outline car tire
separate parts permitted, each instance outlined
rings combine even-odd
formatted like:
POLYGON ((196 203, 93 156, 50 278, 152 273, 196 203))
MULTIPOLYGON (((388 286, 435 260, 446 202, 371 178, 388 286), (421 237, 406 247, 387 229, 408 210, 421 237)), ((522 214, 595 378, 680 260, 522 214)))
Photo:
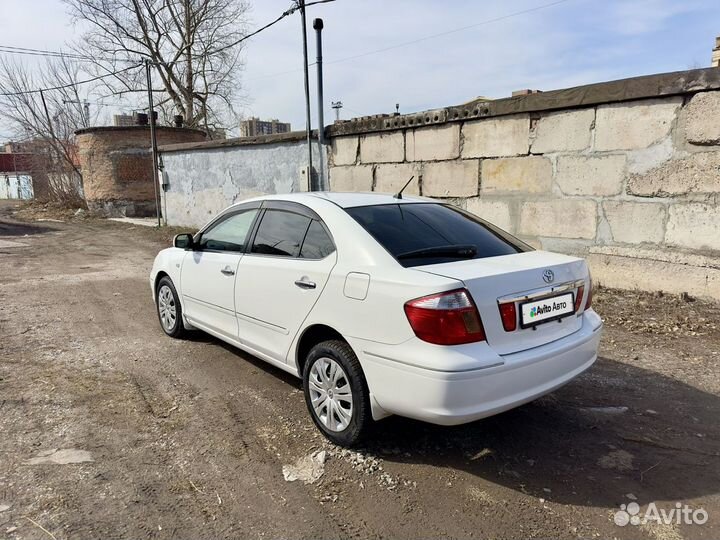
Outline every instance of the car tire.
POLYGON ((177 292, 172 281, 169 277, 165 276, 159 280, 156 290, 156 309, 161 328, 169 336, 175 338, 182 338, 186 332, 182 319, 182 309, 177 292))
POLYGON ((346 447, 357 445, 368 432, 373 422, 371 412, 368 387, 357 357, 346 342, 338 340, 320 342, 311 349, 304 364, 303 377, 305 400, 312 419, 324 436, 334 443, 346 447))

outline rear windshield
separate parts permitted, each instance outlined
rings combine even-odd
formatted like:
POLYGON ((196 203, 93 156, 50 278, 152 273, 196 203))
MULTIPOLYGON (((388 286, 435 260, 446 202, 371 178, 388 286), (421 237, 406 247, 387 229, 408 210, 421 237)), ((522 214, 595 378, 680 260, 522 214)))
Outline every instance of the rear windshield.
POLYGON ((466 259, 492 257, 530 251, 531 247, 494 226, 467 212, 455 207, 434 203, 405 203, 348 208, 346 211, 404 266, 408 267, 447 262, 466 259))

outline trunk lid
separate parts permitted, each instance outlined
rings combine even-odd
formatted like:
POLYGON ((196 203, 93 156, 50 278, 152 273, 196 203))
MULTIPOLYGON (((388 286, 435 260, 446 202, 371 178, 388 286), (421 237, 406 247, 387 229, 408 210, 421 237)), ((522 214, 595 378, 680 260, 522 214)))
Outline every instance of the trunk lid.
POLYGON ((523 303, 545 298, 571 293, 573 301, 577 294, 577 286, 582 279, 586 288, 588 284, 588 270, 584 260, 576 257, 542 251, 530 251, 523 253, 494 257, 456 261, 439 264, 416 266, 414 270, 430 273, 462 281, 471 294, 480 314, 488 343, 499 355, 510 354, 542 345, 567 336, 581 328, 581 318, 574 313, 565 316, 558 320, 552 320, 526 328, 521 327, 521 307, 523 303), (514 301, 518 324, 514 331, 506 331, 503 326, 499 308, 499 302, 514 301), (549 283, 545 281, 544 274, 549 269, 555 278, 549 283))

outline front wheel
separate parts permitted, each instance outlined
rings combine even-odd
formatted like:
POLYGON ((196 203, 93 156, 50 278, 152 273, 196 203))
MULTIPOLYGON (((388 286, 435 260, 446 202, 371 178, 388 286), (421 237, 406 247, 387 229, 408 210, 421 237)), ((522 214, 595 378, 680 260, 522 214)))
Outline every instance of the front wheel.
POLYGON ((369 391, 360 365, 354 353, 347 343, 337 340, 321 342, 311 349, 304 366, 303 375, 305 400, 314 423, 329 440, 341 446, 353 446, 360 442, 372 423, 369 399, 369 391))
POLYGON ((183 336, 185 332, 182 320, 182 310, 177 292, 170 278, 166 276, 161 278, 157 286, 156 293, 156 305, 159 321, 164 332, 168 335, 175 338, 179 338, 183 336))

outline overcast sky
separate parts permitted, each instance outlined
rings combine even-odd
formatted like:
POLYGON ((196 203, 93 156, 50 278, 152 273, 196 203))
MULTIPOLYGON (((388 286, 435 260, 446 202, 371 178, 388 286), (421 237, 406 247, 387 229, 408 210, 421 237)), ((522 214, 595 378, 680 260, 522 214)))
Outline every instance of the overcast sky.
MULTIPOLYGON (((339 100, 345 104, 341 118, 393 111, 398 102, 403 113, 465 102, 477 96, 503 97, 520 88, 554 89, 633 76, 708 66, 715 36, 720 34, 720 0, 568 0, 528 13, 505 17, 514 13, 549 4, 554 0, 337 0, 308 8, 309 41, 311 60, 316 56, 312 18, 323 17, 325 24, 324 36, 326 124, 335 116, 329 102, 339 100)), ((249 41, 244 53, 246 63, 242 92, 246 98, 238 109, 245 114, 290 121, 295 129, 304 129, 304 109, 300 15, 293 15, 249 41)), ((57 50, 77 36, 60 0, 0 0, 0 45, 57 50)), ((252 0, 250 29, 270 21, 290 6, 290 0, 252 0)), ((316 126, 315 71, 311 67, 313 122, 316 126)))

